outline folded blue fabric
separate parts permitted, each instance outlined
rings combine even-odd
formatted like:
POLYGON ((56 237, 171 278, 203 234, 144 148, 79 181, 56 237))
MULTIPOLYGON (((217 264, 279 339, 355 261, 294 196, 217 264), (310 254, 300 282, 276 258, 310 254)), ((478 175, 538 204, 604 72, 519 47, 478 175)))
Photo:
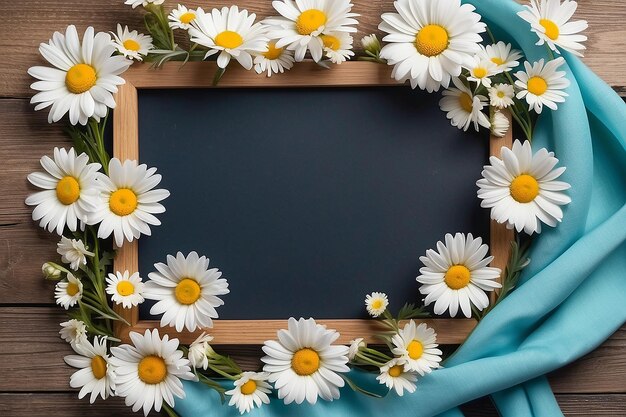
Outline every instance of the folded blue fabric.
MULTIPOLYGON (((440 369, 421 379, 416 393, 400 397, 392 393, 381 399, 368 398, 343 388, 341 399, 332 403, 321 401, 316 405, 285 406, 278 400, 251 412, 251 416, 337 417, 342 416, 462 416, 456 406, 486 395, 491 395, 502 416, 558 416, 562 414, 544 375, 573 361, 597 347, 626 321, 626 296, 624 272, 626 264, 626 104, 576 57, 566 53, 568 79, 573 83, 568 90, 569 96, 556 112, 544 111, 535 130, 533 149, 544 147, 554 152, 567 169, 562 179, 573 185, 569 193, 573 201, 565 210, 563 223, 553 229, 547 227, 533 242, 530 266, 524 271, 517 289, 482 320, 463 346, 440 369)), ((512 0, 470 0, 500 39, 514 41, 531 61, 548 58, 546 49, 535 45, 536 35, 530 32, 528 24, 515 15, 522 7, 512 0)), ((175 410, 182 416, 237 416, 237 409, 220 405, 218 394, 199 383, 185 383, 186 399, 177 401, 175 410)), ((353 370, 350 376, 360 383, 371 386, 375 383, 373 375, 353 370)))

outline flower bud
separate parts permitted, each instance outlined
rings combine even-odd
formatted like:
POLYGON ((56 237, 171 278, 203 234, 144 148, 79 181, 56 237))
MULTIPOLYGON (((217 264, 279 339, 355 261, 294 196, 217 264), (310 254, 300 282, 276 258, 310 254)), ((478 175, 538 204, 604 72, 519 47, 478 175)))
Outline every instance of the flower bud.
POLYGON ((58 280, 62 279, 63 273, 67 273, 66 269, 55 263, 51 262, 47 262, 42 265, 42 274, 44 279, 53 280, 58 280))
POLYGON ((371 34, 366 36, 361 39, 361 43, 365 51, 369 52, 377 57, 379 55, 381 48, 380 42, 375 34, 371 34))

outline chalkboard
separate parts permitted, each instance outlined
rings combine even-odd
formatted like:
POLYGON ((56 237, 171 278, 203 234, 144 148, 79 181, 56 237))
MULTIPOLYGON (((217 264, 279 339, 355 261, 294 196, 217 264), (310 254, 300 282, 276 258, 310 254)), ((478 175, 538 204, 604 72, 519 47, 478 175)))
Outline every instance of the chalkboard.
MULTIPOLYGON (((365 318, 364 294, 382 290, 390 296, 392 310, 407 301, 421 302, 415 278, 421 265, 418 258, 448 232, 470 232, 488 241, 489 228, 488 212, 479 207, 475 184, 488 157, 488 133, 465 133, 451 126, 438 105, 439 96, 401 87, 232 89, 139 89, 139 161, 158 168, 163 177, 161 186, 171 191, 161 225, 153 229, 153 235, 139 240, 139 270, 145 281, 155 262, 165 262, 167 254, 197 252, 210 258, 212 267, 218 267, 229 281, 231 293, 223 297, 226 304, 218 309, 221 319, 282 319, 290 317, 343 318, 365 318)), ((149 319, 150 302, 141 305, 140 319, 149 319)))

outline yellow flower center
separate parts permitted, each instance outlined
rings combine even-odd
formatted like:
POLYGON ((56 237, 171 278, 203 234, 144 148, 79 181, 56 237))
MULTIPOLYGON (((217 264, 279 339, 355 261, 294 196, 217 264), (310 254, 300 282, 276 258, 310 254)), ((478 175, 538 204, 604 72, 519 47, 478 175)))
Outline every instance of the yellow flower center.
POLYGON ((243 44, 243 38, 236 32, 227 30, 218 34, 214 39, 215 44, 222 47, 226 49, 233 49, 243 44))
POLYGON ((127 281, 119 281, 116 288, 118 293, 122 296, 127 296, 133 294, 135 289, 133 284, 131 282, 127 281))
POLYGON ((143 358, 138 365, 138 376, 145 384, 157 384, 165 380, 167 373, 167 367, 164 360, 160 357, 152 355, 143 358))
POLYGON ((388 370, 388 373, 390 376, 395 378, 400 376, 403 372, 403 366, 399 365, 395 365, 388 370))
POLYGON ((469 269, 463 265, 454 265, 449 268, 445 275, 444 280, 448 287, 452 289, 457 290, 465 287, 469 284, 471 275, 469 269))
POLYGON ((71 93, 80 94, 89 90, 96 84, 97 78, 95 69, 91 66, 87 64, 77 64, 70 68, 66 73, 65 82, 68 89, 71 93))
POLYGON ((64 205, 69 205, 73 203, 79 199, 80 195, 80 186, 78 182, 74 177, 70 176, 65 176, 57 183, 56 190, 57 199, 64 205))
POLYGON ((321 37, 324 47, 329 48, 335 51, 339 49, 341 45, 340 41, 337 37, 330 35, 323 35, 319 36, 321 37))
POLYGON ((522 174, 513 180, 510 185, 510 191, 512 198, 518 202, 523 203, 528 203, 532 201, 536 198, 539 193, 539 185, 536 179, 531 176, 526 174, 522 174))
POLYGON ((181 23, 186 24, 188 24, 195 19, 196 16, 195 13, 191 12, 187 12, 183 14, 182 14, 179 19, 181 23))
POLYGON ((268 51, 264 53, 263 54, 264 57, 270 60, 274 60, 278 58, 279 58, 282 53, 284 48, 277 48, 275 42, 270 42, 268 45, 268 51))
POLYGON ((416 36, 415 45, 418 52, 423 55, 430 57, 439 55, 448 48, 449 42, 449 35, 445 28, 439 25, 433 24, 422 27, 416 36))
POLYGON ((487 77, 487 71, 485 68, 479 67, 474 69, 474 74, 476 78, 484 78, 486 75, 487 77))
POLYGON ((320 358, 317 352, 309 348, 304 348, 299 350, 294 354, 291 362, 292 368, 296 374, 302 376, 306 376, 310 375, 314 373, 319 369, 320 365, 320 358))
POLYGON ((109 206, 111 211, 115 214, 119 216, 126 216, 134 212, 137 207, 138 203, 137 197, 135 193, 131 190, 127 188, 122 188, 117 190, 112 193, 109 199, 109 206))
POLYGON ((67 294, 72 297, 79 293, 79 288, 78 284, 71 282, 69 282, 67 286, 66 291, 67 294))
POLYGON ((257 389, 257 385, 255 381, 253 380, 249 380, 241 386, 240 390, 242 394, 246 395, 250 395, 254 393, 257 389))
POLYGON ((136 41, 132 39, 128 39, 123 42, 123 44, 124 48, 131 51, 139 51, 140 47, 141 48, 140 44, 136 41))
POLYGON ((296 29, 299 34, 304 35, 309 35, 313 32, 317 30, 326 23, 327 19, 325 13, 320 10, 316 9, 310 9, 305 11, 300 14, 296 21, 296 29))
POLYGON ((500 65, 504 64, 504 62, 501 58, 497 57, 493 57, 492 59, 491 57, 491 62, 495 63, 496 65, 500 65))
POLYGON ((371 305, 373 309, 375 309, 376 310, 381 308, 383 304, 383 301, 381 299, 377 299, 373 301, 371 305))
POLYGON ((534 76, 529 79, 527 83, 527 88, 529 92, 537 96, 541 96, 547 91, 548 87, 547 82, 543 78, 538 76, 534 76))
POLYGON ((560 33, 559 30, 558 26, 552 21, 548 19, 541 19, 539 22, 541 26, 545 29, 545 35, 552 40, 554 40, 558 39, 560 33))
POLYGON ((407 347, 408 355, 411 359, 416 360, 420 358, 422 356, 423 352, 423 345, 420 341, 414 340, 412 340, 407 347))
POLYGON ((99 380, 106 376, 107 366, 105 359, 101 356, 94 356, 91 361, 91 366, 92 372, 95 378, 99 380))
POLYGON ((194 279, 188 278, 183 278, 177 285, 175 289, 175 297, 179 303, 186 305, 190 305, 195 303, 200 297, 201 293, 201 288, 199 284, 194 279))
POLYGON ((471 96, 468 93, 462 92, 459 98, 460 105, 466 112, 471 113, 473 110, 473 100, 471 96))
POLYGON ((503 91, 499 91, 498 90, 497 95, 499 98, 503 98, 505 97, 505 93, 503 91))

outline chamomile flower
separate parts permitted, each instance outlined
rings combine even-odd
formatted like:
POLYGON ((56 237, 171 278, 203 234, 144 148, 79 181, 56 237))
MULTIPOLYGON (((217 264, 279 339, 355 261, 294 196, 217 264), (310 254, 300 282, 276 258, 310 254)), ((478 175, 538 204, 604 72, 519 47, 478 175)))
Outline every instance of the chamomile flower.
POLYGON ((214 8, 212 13, 205 13, 201 7, 196 10, 196 17, 190 24, 189 33, 191 41, 209 48, 204 59, 219 53, 216 64, 221 68, 226 68, 232 58, 236 59, 245 69, 250 70, 253 65, 252 53, 266 52, 268 39, 265 34, 265 28, 260 22, 254 23, 256 17, 255 13, 249 15, 247 10, 239 10, 236 5, 229 8, 225 7, 220 10, 214 8))
POLYGON ((133 345, 124 344, 117 347, 112 347, 110 363, 116 367, 116 395, 120 396, 125 398, 125 404, 132 407, 133 413, 143 408, 145 417, 153 409, 159 412, 164 401, 173 408, 175 404, 174 396, 183 399, 185 395, 181 380, 195 380, 196 376, 192 373, 188 359, 184 358, 183 352, 178 349, 179 343, 178 339, 169 340, 169 336, 165 334, 161 340, 157 329, 147 330, 142 334, 130 331, 130 338, 133 345))
POLYGON ((437 349, 436 338, 436 334, 432 328, 428 328, 424 322, 418 325, 411 319, 397 334, 392 337, 393 348, 392 353, 397 356, 401 357, 405 362, 404 367, 406 371, 414 371, 418 373, 422 376, 440 366, 442 351, 437 349))
POLYGON ((195 20, 196 16, 196 11, 188 8, 182 5, 178 4, 177 8, 172 10, 168 16, 170 28, 175 29, 189 30, 191 22, 195 20))
POLYGON ((125 5, 131 5, 133 9, 141 5, 141 6, 145 7, 150 4, 159 5, 163 4, 165 0, 125 0, 125 5))
POLYGON ((113 395, 115 387, 115 371, 113 366, 109 362, 109 356, 107 352, 106 338, 101 338, 95 337, 93 345, 86 339, 80 343, 71 345, 78 355, 69 355, 65 356, 64 361, 69 365, 80 370, 76 371, 70 378, 70 386, 73 388, 81 388, 77 397, 81 399, 91 392, 90 403, 94 403, 99 395, 103 400, 113 395))
POLYGON ((490 104, 492 106, 500 109, 507 108, 514 104, 513 98, 515 94, 515 91, 513 86, 509 84, 500 83, 496 84, 488 90, 489 94, 490 104))
POLYGON ((83 285, 81 281, 75 277, 72 273, 68 272, 67 275, 67 279, 58 282, 55 287, 55 294, 56 304, 60 305, 67 310, 75 305, 78 301, 82 299, 83 289, 83 285))
POLYGON ((373 292, 370 294, 366 295, 365 302, 366 308, 369 314, 374 318, 378 317, 385 312, 389 304, 388 298, 386 294, 381 292, 373 292))
POLYGON ((40 226, 51 232, 56 229, 57 234, 61 236, 66 225, 70 231, 76 231, 80 222, 86 222, 97 201, 98 191, 96 180, 96 172, 100 169, 101 165, 97 163, 89 163, 89 158, 84 152, 77 156, 75 151, 72 147, 69 152, 62 148, 55 148, 53 158, 44 155, 39 162, 46 172, 36 172, 28 175, 29 182, 39 188, 44 190, 31 195, 25 200, 26 205, 36 206, 32 214, 33 220, 38 221, 40 226))
POLYGON ((544 64, 544 60, 531 64, 527 62, 524 63, 525 71, 520 71, 515 74, 516 79, 515 84, 520 90, 517 94, 517 98, 521 99, 525 98, 531 110, 534 110, 537 114, 541 113, 544 105, 553 110, 557 110, 558 107, 556 103, 562 103, 568 95, 564 90, 570 85, 570 81, 566 77, 566 71, 557 71, 557 69, 566 62, 561 56, 544 64))
POLYGON ((500 111, 494 111, 492 115, 490 120, 491 126, 491 135, 500 138, 504 137, 508 131, 510 127, 510 123, 508 118, 500 111))
POLYGON ((295 2, 291 0, 276 0, 271 3, 281 16, 267 19, 268 24, 278 27, 272 33, 274 38, 278 38, 277 47, 284 47, 295 52, 295 59, 298 63, 303 60, 309 50, 313 59, 316 63, 321 60, 324 50, 324 45, 320 36, 324 33, 354 33, 358 30, 354 27, 358 22, 353 18, 359 16, 351 11, 353 4, 348 0, 299 0, 295 2))
POLYGON ((344 62, 355 54, 352 50, 353 38, 348 34, 344 32, 338 32, 336 33, 325 33, 320 36, 322 40, 325 54, 333 63, 338 64, 344 62))
POLYGON ((348 353, 348 358, 350 361, 354 360, 357 354, 361 348, 367 347, 367 344, 365 343, 363 338, 357 338, 349 342, 350 343, 348 353))
POLYGON ((241 414, 249 412, 255 407, 259 407, 263 404, 269 404, 270 400, 267 394, 271 393, 271 388, 270 384, 266 382, 270 373, 263 372, 259 373, 255 372, 243 372, 240 378, 233 382, 234 388, 224 393, 231 396, 228 406, 236 406, 241 414))
POLYGON ((196 252, 192 252, 186 257, 179 251, 176 256, 167 255, 167 264, 159 263, 154 265, 158 272, 148 273, 149 280, 146 284, 144 298, 159 301, 150 309, 150 314, 155 315, 163 314, 161 321, 161 326, 175 326, 179 333, 184 328, 190 331, 194 331, 199 327, 213 327, 212 319, 219 317, 215 309, 225 303, 218 296, 228 294, 228 282, 221 277, 222 273, 216 268, 209 269, 209 259, 204 256, 200 257, 196 252))
POLYGON ((128 243, 139 238, 141 234, 151 235, 150 225, 159 226, 160 222, 154 215, 165 211, 164 206, 158 203, 169 196, 169 191, 162 189, 152 189, 161 182, 161 175, 156 174, 156 168, 149 168, 144 164, 139 165, 133 160, 127 160, 122 164, 118 158, 112 158, 109 164, 109 176, 99 174, 97 180, 100 191, 100 197, 96 209, 90 216, 90 224, 100 223, 98 230, 98 237, 104 239, 113 234, 116 246, 121 247, 125 239, 128 243))
POLYGON ((417 378, 416 373, 405 369, 405 360, 400 358, 395 358, 390 361, 380 368, 380 374, 376 379, 382 384, 386 385, 389 390, 394 390, 398 396, 403 396, 405 391, 412 394, 416 389, 416 384, 417 378))
POLYGON ((530 0, 531 4, 525 6, 526 9, 517 14, 531 25, 531 30, 537 34, 539 38, 537 45, 542 45, 545 43, 554 51, 560 54, 559 48, 569 51, 578 56, 583 56, 582 53, 586 48, 581 42, 586 42, 587 36, 579 34, 588 27, 587 21, 583 20, 569 22, 576 10, 578 5, 576 1, 563 0, 562 4, 560 0, 542 0, 539 5, 536 0, 530 0))
POLYGON ((482 39, 480 33, 485 32, 486 25, 480 21, 481 16, 474 12, 475 8, 469 4, 461 4, 461 0, 399 0, 393 3, 398 13, 386 13, 382 15, 383 22, 379 25, 379 29, 389 34, 382 39, 389 43, 381 49, 380 57, 387 60, 388 64, 393 66, 392 77, 401 82, 409 80, 412 88, 418 87, 429 92, 438 91, 441 86, 448 88, 451 78, 461 75, 462 64, 479 52, 482 39))
POLYGON ((479 55, 475 55, 465 66, 469 72, 468 81, 472 81, 487 88, 491 87, 492 82, 490 77, 494 76, 500 72, 496 64, 489 60, 483 58, 479 55))
POLYGON ((482 200, 481 207, 491 208, 491 218, 502 224, 506 224, 508 228, 514 228, 520 233, 523 229, 526 234, 541 233, 541 222, 553 227, 562 220, 563 212, 560 206, 569 204, 572 200, 563 192, 571 187, 568 183, 556 180, 565 172, 566 167, 554 168, 558 162, 553 153, 543 148, 533 154, 530 143, 526 140, 523 144, 516 140, 511 149, 502 147, 502 160, 494 156, 490 157, 490 165, 485 166, 482 172, 483 179, 478 180, 478 197, 482 200))
POLYGON ((87 331, 86 326, 84 322, 76 319, 71 319, 68 321, 60 323, 61 329, 59 332, 60 336, 67 342, 71 344, 80 343, 87 340, 87 331))
POLYGON ((284 399, 285 405, 295 401, 299 405, 305 400, 311 404, 316 404, 318 396, 324 400, 331 401, 339 398, 340 394, 339 388, 344 387, 344 380, 338 373, 349 372, 347 353, 349 349, 345 346, 331 345, 340 335, 334 330, 329 330, 324 326, 317 324, 313 318, 306 320, 301 317, 298 321, 292 317, 288 321, 288 330, 278 330, 278 341, 266 341, 262 349, 266 355, 261 359, 265 364, 263 370, 270 373, 268 380, 273 383, 278 392, 278 399, 284 399))
POLYGON ((62 262, 69 264, 71 269, 77 271, 81 265, 86 265, 87 261, 86 256, 93 257, 94 253, 87 250, 82 240, 70 239, 64 236, 61 236, 61 240, 57 245, 57 253, 62 256, 62 262))
POLYGON ((40 44, 40 52, 47 61, 55 67, 34 66, 28 69, 29 75, 40 80, 32 84, 31 88, 40 92, 32 96, 31 103, 37 103, 35 111, 51 106, 48 118, 49 123, 57 122, 68 112, 71 125, 79 123, 84 126, 91 117, 98 121, 107 114, 109 108, 115 108, 113 93, 117 93, 117 86, 126 82, 120 76, 132 63, 121 56, 112 56, 116 49, 109 34, 101 32, 94 35, 94 28, 88 27, 84 34, 81 45, 75 26, 69 25, 64 35, 56 31, 49 43, 40 44))
POLYGON ((144 301, 143 293, 145 284, 142 281, 137 271, 131 275, 128 270, 123 272, 109 273, 106 279, 107 284, 106 291, 111 297, 112 301, 116 304, 122 304, 123 308, 129 308, 136 306, 144 301))
POLYGON ((208 367, 208 361, 209 357, 214 351, 209 343, 213 340, 213 337, 203 332, 194 342, 190 345, 188 353, 188 358, 191 364, 195 368, 201 368, 206 370, 208 367))
POLYGON ((488 117, 481 111, 488 105, 487 98, 481 95, 476 95, 458 79, 454 77, 453 82, 456 88, 452 87, 442 92, 443 96, 439 103, 441 109, 448 114, 445 116, 450 120, 452 125, 467 132, 470 125, 473 123, 475 130, 479 131, 479 125, 489 129, 490 123, 488 117))
POLYGON ((150 50, 154 48, 151 36, 138 33, 137 30, 129 31, 128 26, 124 26, 124 29, 119 23, 117 26, 117 33, 112 33, 115 46, 119 53, 125 57, 139 61, 143 61, 143 56, 146 56, 150 50))
POLYGON ((267 51, 257 54, 254 59, 254 70, 259 74, 266 72, 268 77, 271 77, 271 75, 281 73, 292 68, 294 63, 293 51, 290 51, 284 48, 276 48, 276 40, 268 42, 267 51))
POLYGON ((483 59, 488 60, 495 64, 498 72, 507 72, 513 69, 519 65, 518 59, 519 59, 523 56, 520 50, 513 49, 511 44, 500 41, 495 44, 488 45, 485 47, 481 47, 481 51, 477 54, 483 59))
POLYGON ((471 304, 481 311, 488 306, 489 301, 484 291, 491 291, 502 286, 495 280, 500 277, 501 269, 486 266, 493 260, 493 256, 484 257, 488 251, 488 246, 483 244, 480 237, 475 239, 469 234, 457 233, 453 236, 446 233, 445 244, 441 241, 437 242, 437 251, 430 249, 426 251, 426 256, 421 256, 420 260, 425 266, 419 269, 420 274, 416 279, 421 285, 419 292, 427 296, 424 301, 425 305, 429 305, 435 301, 434 313, 441 316, 447 309, 454 318, 460 308, 463 314, 469 319, 472 313, 471 304))

